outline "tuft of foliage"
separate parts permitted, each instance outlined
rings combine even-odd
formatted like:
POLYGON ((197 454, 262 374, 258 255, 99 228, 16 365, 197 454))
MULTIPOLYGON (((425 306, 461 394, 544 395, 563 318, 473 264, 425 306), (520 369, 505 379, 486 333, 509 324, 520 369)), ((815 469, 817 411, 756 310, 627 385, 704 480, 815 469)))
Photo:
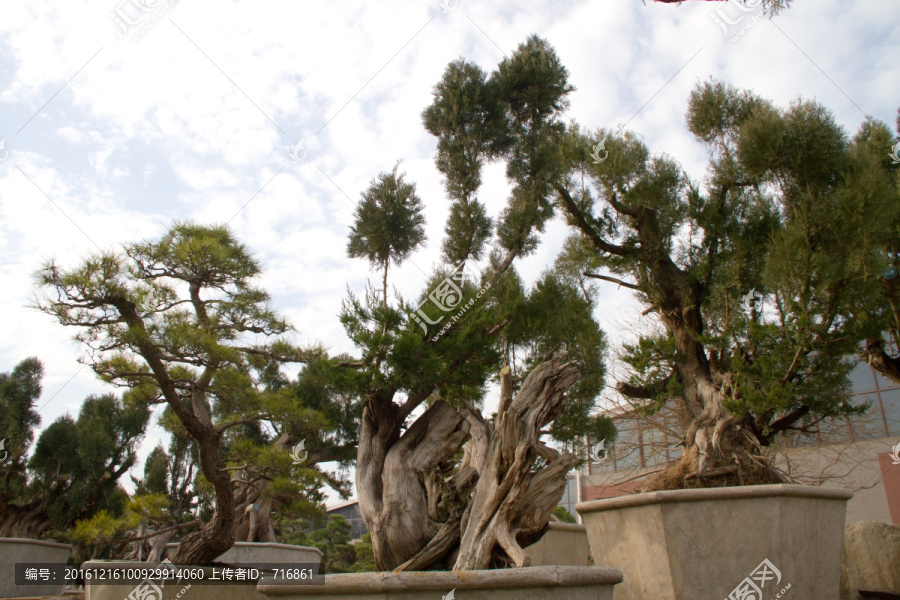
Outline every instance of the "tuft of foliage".
POLYGON ((562 506, 558 506, 553 510, 553 515, 557 517, 561 521, 565 523, 576 523, 577 521, 575 517, 565 508, 562 506))

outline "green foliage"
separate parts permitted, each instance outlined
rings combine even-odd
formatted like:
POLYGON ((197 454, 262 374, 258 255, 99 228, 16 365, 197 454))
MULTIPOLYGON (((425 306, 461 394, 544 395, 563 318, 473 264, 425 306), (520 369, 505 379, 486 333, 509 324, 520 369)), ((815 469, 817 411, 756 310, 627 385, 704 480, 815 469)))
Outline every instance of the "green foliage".
POLYGON ((399 163, 390 173, 383 173, 373 180, 356 209, 354 224, 351 228, 347 250, 350 257, 367 259, 372 266, 386 269, 390 263, 399 264, 425 241, 423 206, 421 200, 415 193, 415 185, 405 181, 403 174, 398 174, 399 163))
MULTIPOLYGON (((137 448, 149 419, 149 410, 144 406, 135 406, 113 395, 89 396, 83 403, 77 420, 66 414, 50 424, 40 435, 30 459, 26 460, 23 452, 32 443, 34 426, 41 422, 33 405, 40 394, 43 369, 37 358, 28 358, 10 372, 0 374, 0 418, 11 452, 5 464, 6 473, 0 480, 0 516, 9 521, 25 514, 33 535, 49 534, 65 539, 76 522, 95 519, 93 527, 108 533, 111 521, 121 516, 127 495, 117 482, 135 463, 137 448)), ((81 535, 86 531, 83 526, 74 533, 81 535)))
POLYGON ((4 459, 4 475, 0 480, 0 503, 6 503, 23 495, 27 479, 25 455, 31 445, 34 435, 34 428, 40 424, 40 417, 34 406, 41 393, 41 380, 43 376, 43 366, 37 358, 27 358, 14 367, 12 371, 0 373, 0 438, 3 442, 0 457, 4 459))
POLYGON ((144 468, 144 479, 140 482, 136 489, 136 493, 141 494, 146 494, 150 493, 159 494, 168 494, 169 458, 162 446, 158 445, 150 454, 145 461, 144 468))
MULTIPOLYGON (((443 175, 450 207, 442 253, 447 263, 429 276, 415 300, 400 298, 394 307, 370 285, 362 297, 350 292, 342 307, 341 321, 349 338, 361 350, 358 361, 332 361, 359 365, 355 382, 359 399, 391 402, 395 395, 406 396, 404 411, 438 397, 458 408, 482 405, 487 385, 505 363, 512 364, 518 386, 531 369, 563 347, 582 370, 582 379, 570 392, 567 412, 549 432, 561 442, 590 433, 596 428, 591 416, 603 385, 606 340, 592 315, 593 298, 574 269, 575 259, 544 274, 534 288, 526 291, 510 262, 533 251, 545 223, 553 214, 554 186, 565 170, 560 144, 566 133, 561 120, 571 90, 566 69, 547 42, 533 35, 490 74, 463 59, 450 63, 434 90, 432 103, 421 114, 426 129, 438 138, 436 165, 443 175), (503 160, 512 192, 499 220, 493 225, 477 196, 485 163, 503 160), (473 262, 488 254, 487 270, 469 277, 473 262), (487 247, 493 236, 495 250, 487 254, 487 247)), ((360 206, 348 247, 350 256, 367 257, 373 265, 385 260, 386 252, 365 254, 358 229, 362 223, 381 223, 391 211, 371 201, 364 220, 360 206)), ((382 174, 363 197, 372 196, 387 176, 382 174)))
POLYGON ((72 530, 70 536, 73 541, 78 542, 84 542, 94 544, 106 543, 107 544, 119 536, 124 529, 126 520, 124 517, 115 517, 106 510, 101 510, 94 514, 91 518, 78 521, 72 530))
POLYGON ((323 524, 309 531, 294 529, 290 535, 285 538, 291 544, 317 547, 323 554, 319 573, 343 573, 370 570, 375 570, 373 561, 371 569, 363 568, 358 563, 358 545, 352 544, 350 535, 351 527, 349 523, 342 515, 331 515, 323 524))
MULTIPOLYGON (((568 402, 565 412, 553 421, 549 430, 553 438, 564 443, 581 438, 593 430, 594 424, 590 415, 595 410, 596 400, 604 387, 606 338, 593 316, 594 305, 592 296, 587 294, 577 281, 560 270, 558 262, 554 270, 546 271, 527 294, 519 287, 504 290, 504 298, 498 305, 510 323, 503 336, 504 352, 507 362, 515 367, 513 373, 528 373, 557 348, 564 347, 581 372, 581 379, 567 392, 568 402)), ((512 271, 506 283, 518 280, 512 271)))
POLYGON ((577 521, 575 517, 565 508, 562 506, 558 506, 554 509, 552 514, 565 523, 576 523, 577 521))
POLYGON ((134 530, 142 523, 149 523, 156 527, 170 519, 169 508, 169 499, 163 494, 135 495, 124 501, 121 514, 114 514, 104 508, 88 518, 78 520, 68 533, 69 539, 77 545, 76 554, 84 559, 91 558, 114 558, 123 545, 122 539, 129 530, 134 530))
POLYGON ((354 545, 356 560, 350 572, 373 572, 377 570, 374 557, 371 538, 371 534, 367 533, 363 534, 361 542, 354 545))
POLYGON ((624 361, 633 369, 623 388, 651 411, 686 394, 677 366, 687 359, 676 351, 676 328, 701 345, 712 372, 726 391, 728 409, 765 444, 774 435, 822 417, 857 412, 848 399, 848 377, 859 343, 892 328, 881 271, 896 258, 900 206, 896 173, 885 154, 892 138, 884 123, 865 122, 851 139, 823 105, 800 99, 783 108, 717 80, 699 84, 691 94, 686 117, 689 129, 710 151, 709 172, 702 186, 687 179, 671 158, 653 156, 634 135, 602 131, 590 136, 573 126, 563 147, 571 165, 567 214, 582 236, 580 245, 593 248, 595 264, 632 283, 649 312, 665 309, 667 331, 642 335, 636 344, 625 345, 624 361), (602 139, 609 158, 595 165, 587 153, 602 139), (752 289, 765 301, 747 304, 752 289), (583 174, 587 183, 574 191, 583 174))
POLYGON ((149 409, 144 406, 127 405, 114 395, 107 394, 99 396, 89 396, 83 403, 77 421, 67 415, 59 418, 41 433, 28 466, 34 476, 32 493, 50 500, 48 512, 56 528, 64 530, 72 526, 76 520, 86 518, 105 508, 115 515, 121 514, 126 496, 116 482, 136 463, 138 446, 149 420, 149 409))

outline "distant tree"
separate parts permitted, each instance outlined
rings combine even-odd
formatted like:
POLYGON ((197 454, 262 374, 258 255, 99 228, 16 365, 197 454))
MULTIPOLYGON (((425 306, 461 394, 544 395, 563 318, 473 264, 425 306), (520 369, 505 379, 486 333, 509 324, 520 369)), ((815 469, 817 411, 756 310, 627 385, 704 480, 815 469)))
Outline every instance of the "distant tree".
POLYGON ((567 510, 563 506, 558 506, 554 509, 552 514, 558 518, 561 522, 568 523, 575 523, 577 522, 574 516, 567 510))
POLYGON ((308 537, 312 544, 323 552, 322 564, 322 572, 329 573, 342 573, 349 572, 356 560, 356 553, 354 547, 350 543, 351 539, 350 535, 351 525, 344 517, 332 514, 324 528, 313 530, 308 537))
POLYGON ((362 537, 361 541, 353 545, 356 557, 351 572, 372 572, 377 570, 370 533, 365 533, 362 537))
MULTIPOLYGON (((34 428, 40 424, 40 417, 34 406, 41 393, 41 380, 43 376, 43 366, 37 358, 28 358, 19 363, 11 372, 0 373, 0 439, 3 443, 0 455, 3 461, 0 465, 0 509, 7 507, 12 500, 21 498, 27 483, 27 453, 34 439, 34 428)), ((0 514, 0 523, 6 522, 6 514, 0 514)))
POLYGON ((136 494, 147 494, 152 493, 168 495, 169 463, 170 459, 162 445, 158 445, 154 449, 148 456, 144 464, 144 479, 135 481, 136 487, 136 494))
POLYGON ((39 438, 29 465, 34 477, 32 484, 33 493, 50 500, 48 513, 57 529, 65 531, 77 521, 103 509, 119 513, 127 496, 117 483, 136 463, 138 446, 149 420, 149 410, 144 406, 130 404, 111 394, 99 396, 89 396, 82 404, 78 419, 73 421, 69 416, 60 417, 43 432, 39 438))
POLYGON ((0 492, 0 537, 20 537, 38 539, 50 534, 63 538, 78 520, 90 518, 101 511, 119 515, 128 497, 117 481, 135 464, 137 447, 149 419, 147 407, 134 406, 112 395, 90 396, 83 403, 77 420, 67 415, 60 417, 40 434, 30 460, 25 459, 24 452, 33 438, 33 429, 40 421, 33 405, 40 393, 41 365, 37 359, 26 359, 10 373, 0 374, 0 402, 4 406, 0 418, 12 417, 19 426, 12 426, 12 420, 6 423, 15 453, 0 468, 3 476, 0 492))
POLYGON ((893 202, 875 207, 871 217, 883 226, 867 228, 867 235, 857 240, 867 245, 867 250, 877 258, 867 275, 868 289, 865 295, 871 301, 856 311, 855 316, 868 324, 862 356, 872 367, 895 383, 900 386, 900 162, 895 161, 885 149, 890 148, 894 156, 900 155, 900 109, 898 109, 897 126, 898 137, 892 137, 886 127, 876 122, 865 122, 854 139, 857 154, 867 159, 875 172, 889 172, 893 178, 893 183, 881 180, 881 185, 893 186, 896 191, 893 202), (883 268, 878 272, 879 265, 883 268))

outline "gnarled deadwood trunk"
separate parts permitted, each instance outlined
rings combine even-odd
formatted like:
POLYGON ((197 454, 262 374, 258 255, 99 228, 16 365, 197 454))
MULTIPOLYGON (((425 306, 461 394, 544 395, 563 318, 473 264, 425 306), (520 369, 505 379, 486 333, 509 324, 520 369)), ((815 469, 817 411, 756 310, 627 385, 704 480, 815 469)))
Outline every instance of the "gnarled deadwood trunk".
POLYGON ((395 404, 367 402, 360 436, 356 484, 361 512, 370 533, 378 569, 423 570, 434 567, 476 569, 513 563, 523 565, 528 562, 521 546, 535 542, 546 530, 549 517, 563 493, 567 473, 578 461, 572 454, 560 454, 538 442, 541 430, 564 410, 566 390, 580 377, 576 367, 561 355, 538 366, 530 373, 513 399, 508 369, 503 376, 500 405, 496 423, 487 423, 473 407, 459 412, 438 398, 401 436, 395 404), (452 457, 462 446, 464 455, 454 474, 452 457), (541 470, 531 471, 538 455, 548 462, 541 470))
POLYGON ((393 440, 378 428, 367 408, 364 412, 360 439, 357 472, 357 490, 362 515, 371 536, 377 567, 382 570, 393 569, 417 553, 434 538, 440 528, 437 522, 439 508, 433 495, 430 503, 425 482, 434 482, 434 473, 439 464, 450 459, 467 438, 469 426, 463 415, 441 400, 437 400, 400 436, 393 440))
POLYGON ((674 336, 679 358, 675 366, 684 390, 679 413, 685 415, 688 422, 683 441, 685 449, 680 459, 661 473, 648 480, 642 487, 642 491, 749 484, 782 483, 783 479, 761 456, 759 441, 753 433, 736 422, 724 407, 724 400, 732 389, 732 377, 730 373, 719 373, 711 366, 704 347, 696 338, 703 330, 699 308, 680 309, 680 302, 668 310, 660 310, 661 319, 674 336))
POLYGON ((483 462, 475 489, 463 519, 460 547, 454 570, 485 569, 492 565, 500 549, 515 566, 529 566, 531 561, 517 541, 519 537, 533 541, 545 531, 552 511, 562 496, 568 471, 579 461, 573 454, 561 454, 539 442, 541 430, 561 413, 565 406, 565 392, 581 377, 573 363, 563 363, 564 355, 541 364, 529 374, 518 393, 512 398, 508 371, 501 375, 501 401, 494 427, 474 428, 476 434, 487 435, 474 443, 487 446, 483 462), (546 465, 538 471, 531 471, 538 454, 546 460, 546 465))

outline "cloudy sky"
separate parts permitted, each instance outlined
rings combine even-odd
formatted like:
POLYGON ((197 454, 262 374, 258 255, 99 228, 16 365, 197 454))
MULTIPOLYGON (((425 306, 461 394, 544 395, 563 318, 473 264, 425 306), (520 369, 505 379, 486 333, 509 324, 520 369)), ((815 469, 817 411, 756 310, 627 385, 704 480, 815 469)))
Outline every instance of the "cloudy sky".
MULTIPOLYGON (((569 70, 573 91, 568 116, 589 129, 624 126, 640 134, 653 152, 674 155, 694 179, 703 179, 706 155, 686 130, 683 117, 689 92, 697 82, 716 77, 785 105, 799 96, 819 100, 851 134, 867 115, 893 124, 900 99, 900 4, 893 0, 800 0, 773 22, 733 3, 689 2, 676 6, 631 0, 484 2, 453 0, 358 2, 247 2, 199 0, 78 0, 48 3, 3 0, 0 17, 0 371, 7 371, 27 356, 38 356, 47 368, 40 410, 44 427, 67 412, 75 416, 85 395, 106 390, 77 359, 84 353, 67 330, 27 305, 33 300, 32 272, 50 257, 68 265, 91 252, 159 235, 174 218, 228 224, 264 264, 263 284, 296 328, 298 342, 323 342, 335 352, 353 350, 336 317, 347 287, 360 292, 371 275, 365 262, 346 258, 345 244, 356 200, 372 178, 399 160, 425 202, 429 243, 393 275, 391 284, 408 297, 417 293, 437 262, 448 205, 433 160, 435 140, 422 128, 420 114, 448 62, 463 57, 490 71, 533 32, 550 41, 569 70)), ((597 316, 613 340, 621 339, 623 324, 634 319, 630 293, 603 287, 597 316)), ((548 228, 539 251, 517 266, 529 282, 553 261, 567 230, 557 221, 548 228)), ((508 190, 500 164, 487 170, 481 197, 495 216, 504 205, 508 190)), ((159 439, 153 432, 141 448, 144 456, 159 439)))

